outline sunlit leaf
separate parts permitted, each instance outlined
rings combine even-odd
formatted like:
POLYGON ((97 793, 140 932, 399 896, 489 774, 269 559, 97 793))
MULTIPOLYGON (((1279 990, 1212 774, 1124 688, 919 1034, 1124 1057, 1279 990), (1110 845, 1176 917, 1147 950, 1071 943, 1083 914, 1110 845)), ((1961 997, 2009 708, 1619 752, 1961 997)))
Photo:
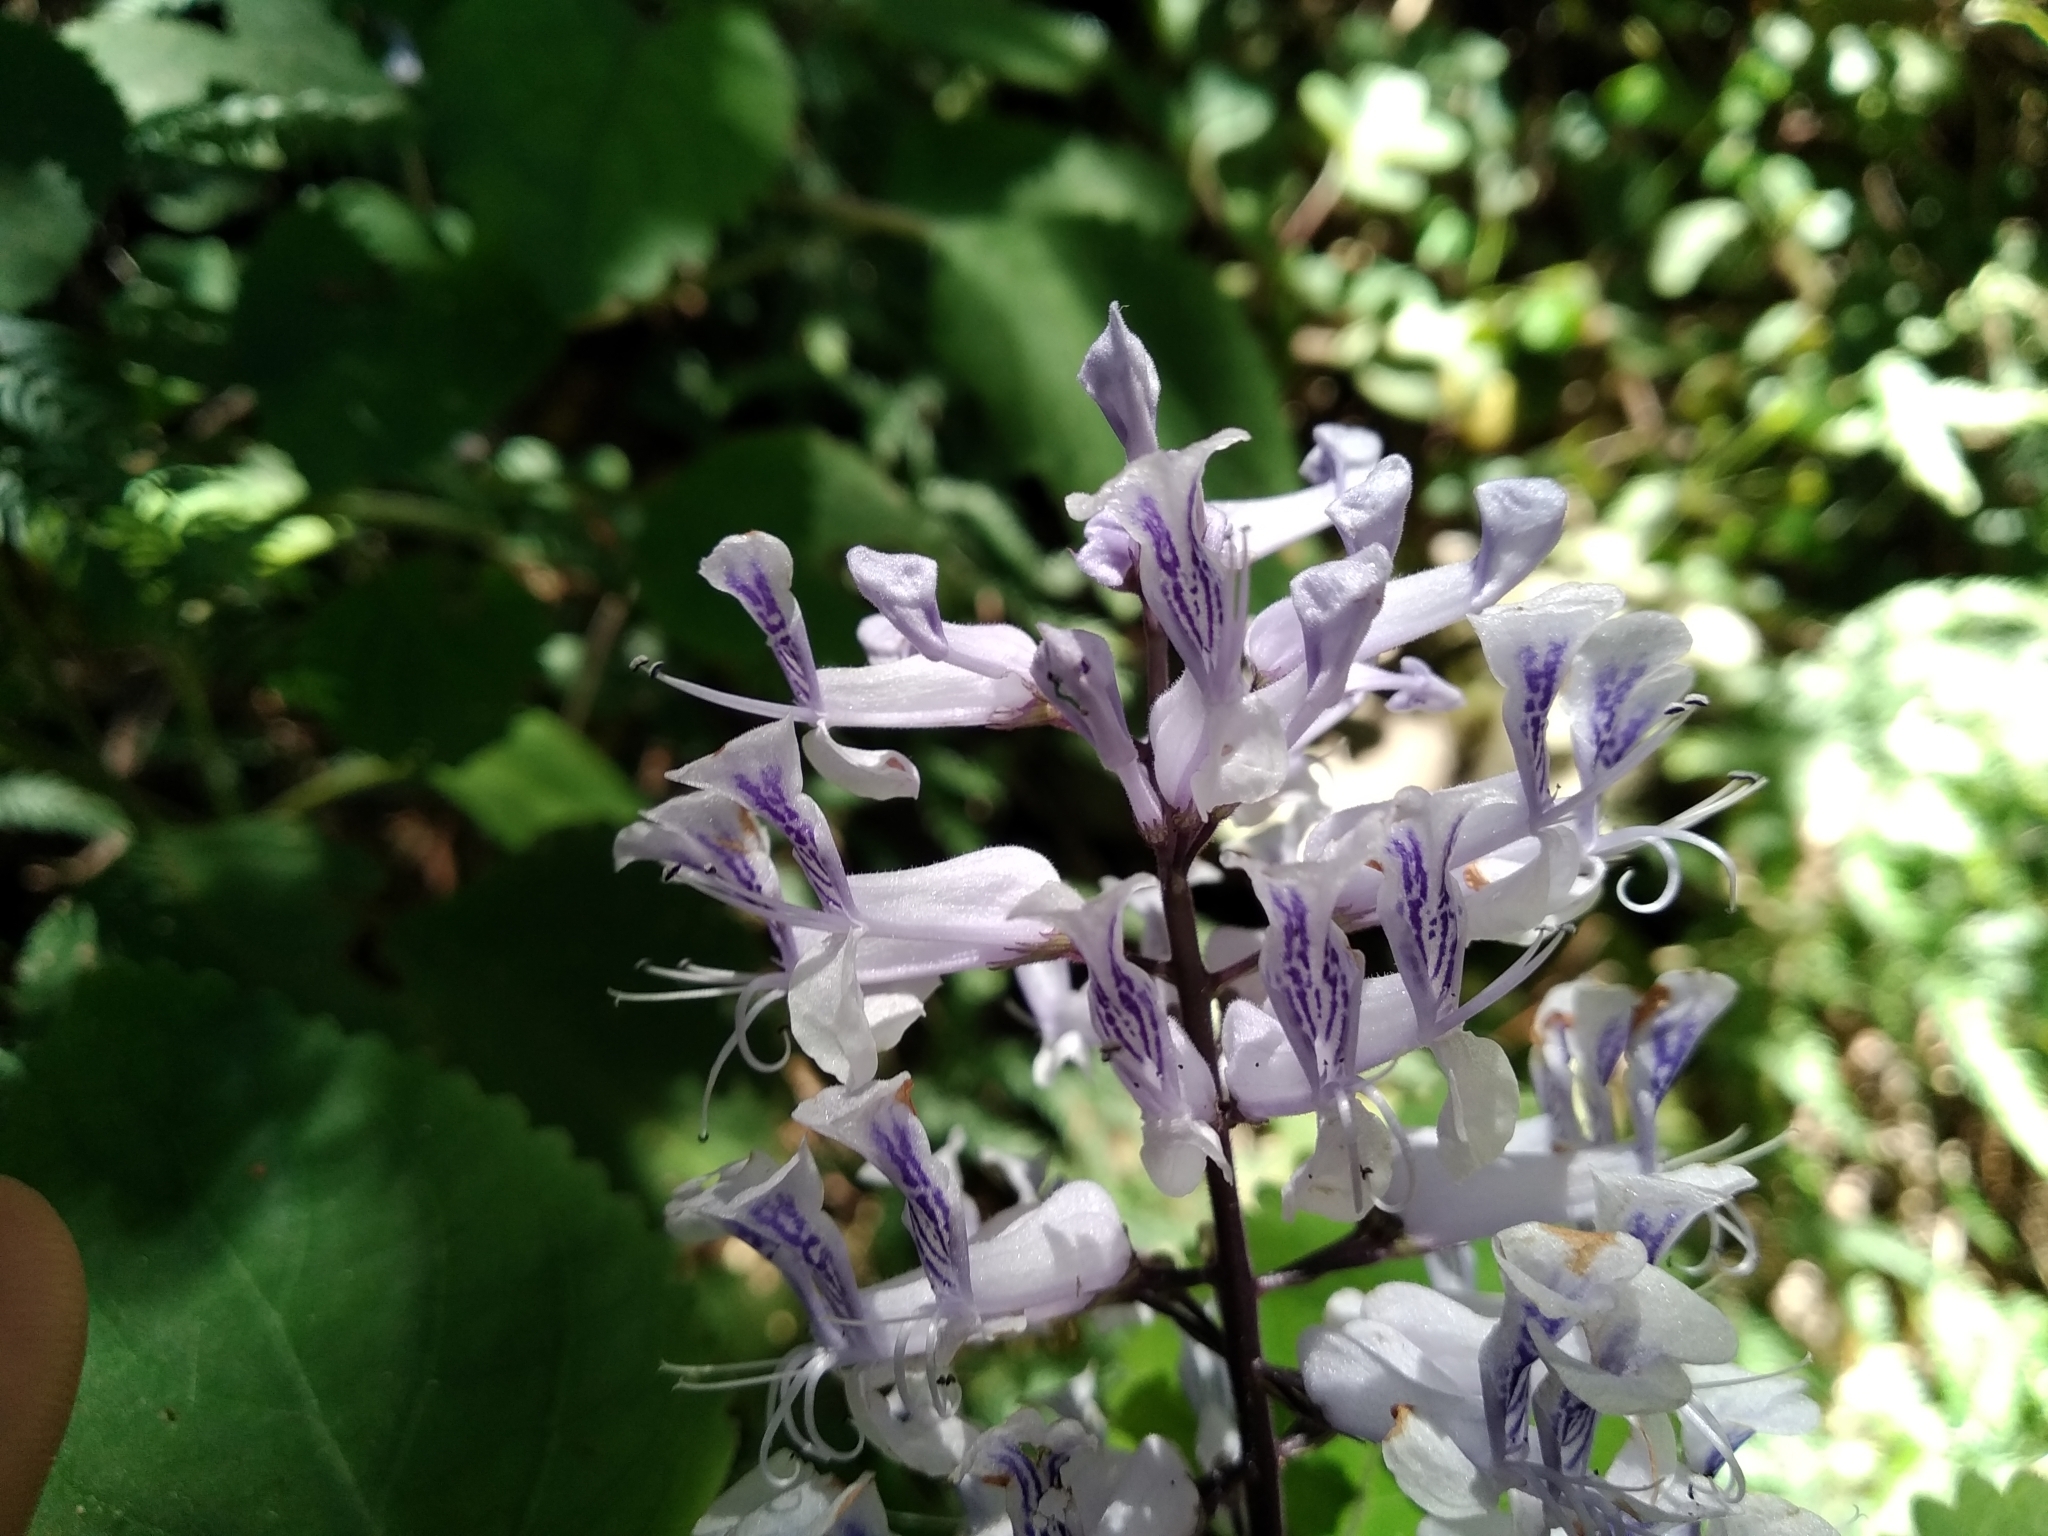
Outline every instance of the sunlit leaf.
POLYGON ((532 709, 515 716, 505 735, 454 766, 436 770, 431 781, 501 845, 514 850, 525 848, 545 833, 565 827, 592 824, 617 826, 633 819, 643 801, 621 770, 583 735, 552 711, 532 709))
POLYGON ((1750 213, 1740 201, 1727 198, 1710 198, 1684 204, 1668 213, 1657 229, 1648 262, 1647 277, 1652 291, 1665 298, 1677 298, 1693 291, 1716 258, 1750 227, 1750 213))
POLYGON ((1019 466, 1035 473, 1057 494, 1096 488, 1122 464, 1121 448, 1092 403, 1074 384, 1076 361, 1102 327, 1111 300, 1124 303, 1126 317, 1154 355, 1161 373, 1160 438, 1167 443, 1185 443, 1229 425, 1247 429, 1253 440, 1215 459, 1208 481, 1216 495, 1268 493, 1290 487, 1298 451, 1279 405, 1277 381, 1241 311, 1218 294, 1208 274, 1180 251, 1127 229, 1093 222, 1007 220, 946 225, 937 236, 940 265, 933 297, 934 346, 951 367, 974 389, 993 432, 1019 466))
POLYGON ((64 40, 85 54, 113 87, 129 117, 139 123, 155 115, 204 103, 215 91, 226 90, 279 99, 318 93, 332 100, 395 106, 398 94, 321 0, 224 0, 224 27, 165 14, 146 6, 106 6, 65 28, 64 40))
POLYGON ((0 776, 0 830, 67 834, 85 838, 133 831, 131 820, 114 802, 51 773, 17 772, 0 776))

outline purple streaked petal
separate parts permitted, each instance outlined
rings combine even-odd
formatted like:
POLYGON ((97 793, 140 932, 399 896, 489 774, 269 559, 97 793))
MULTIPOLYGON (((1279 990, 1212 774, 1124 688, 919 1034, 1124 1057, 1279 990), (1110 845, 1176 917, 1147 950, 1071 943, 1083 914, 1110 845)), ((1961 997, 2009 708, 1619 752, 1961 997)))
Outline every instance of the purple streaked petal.
POLYGON ((1356 1046, 1364 962, 1332 919, 1334 904, 1348 870, 1334 860, 1328 865, 1247 865, 1269 923, 1262 943, 1260 971, 1271 1011, 1281 1024, 1322 1101, 1349 1093, 1356 1070, 1356 1046))
POLYGON ((945 661, 948 648, 937 600, 938 568, 935 559, 914 553, 886 553, 857 544, 847 551, 846 564, 857 591, 902 637, 911 649, 934 661, 945 661))
POLYGON ((1125 449, 1127 459, 1135 460, 1158 450, 1156 419, 1160 385, 1157 369, 1145 347, 1124 321, 1119 303, 1110 303, 1106 325, 1086 353, 1078 377, 1125 449))
POLYGON ((1114 772, 1138 758, 1117 683, 1113 658, 1107 640, 1093 631, 1041 625, 1041 641, 1031 662, 1031 675, 1041 695, 1050 702, 1062 719, 1094 749, 1104 766, 1114 772))
POLYGON ((1237 589, 1241 579, 1234 553, 1220 540, 1212 541, 1200 482, 1206 462, 1216 452, 1247 437, 1232 428, 1183 449, 1158 451, 1132 462, 1094 497, 1070 501, 1070 511, 1112 515, 1139 547, 1139 578, 1147 603, 1206 698, 1227 697, 1237 687, 1245 617, 1237 589))
POLYGON ((749 532, 725 537, 699 564, 699 574, 711 585, 736 599, 766 636, 772 654, 789 683, 794 700, 805 709, 816 710, 820 702, 816 667, 800 609, 793 595, 793 561, 788 547, 771 533, 749 532))
POLYGON ((1595 1222, 1602 1229, 1626 1232, 1643 1244, 1652 1264, 1661 1263, 1688 1229, 1707 1213, 1733 1203, 1739 1196, 1757 1187, 1755 1177, 1737 1164, 1696 1164, 1652 1173, 1612 1170, 1594 1174, 1595 1222))
POLYGON ((821 1181, 808 1147, 800 1147, 795 1156, 779 1167, 763 1152, 679 1187, 666 1207, 666 1228, 677 1242, 692 1242, 714 1233, 735 1237, 754 1248, 784 1275, 809 1313, 815 1340, 834 1354, 861 1348, 870 1311, 856 1281, 843 1236, 824 1213, 821 1181))
POLYGON ((1533 1022, 1530 1081, 1560 1140, 1572 1145, 1607 1145, 1616 1139, 1608 1082, 1627 1038, 1636 995, 1628 988, 1583 978, 1551 988, 1540 1003, 1533 1022))
POLYGON ((941 1311, 961 1313, 972 1311, 964 1196, 956 1173, 934 1154, 930 1139, 911 1102, 911 1077, 906 1073, 857 1088, 828 1087, 795 1108, 793 1118, 799 1123, 856 1151, 885 1176, 904 1198, 903 1220, 941 1311))
MULTIPOLYGON (((694 870, 701 878, 696 885, 716 895, 721 888, 749 907, 781 898, 779 878, 771 856, 766 829, 744 805, 722 793, 707 791, 673 797, 645 813, 618 833, 614 843, 615 869, 644 858, 658 863, 667 871, 680 866, 694 870)), ((797 956, 794 938, 786 924, 770 922, 770 935, 785 967, 797 956)))
POLYGON ((1490 669, 1504 689, 1502 715, 1530 810, 1539 811, 1551 804, 1553 793, 1547 738, 1551 709, 1564 682, 1569 662, 1586 635, 1622 609, 1624 599, 1617 588, 1591 584, 1569 584, 1545 592, 1527 602, 1475 614, 1471 619, 1490 669))
POLYGON ((1547 1377, 1535 1397, 1535 1413, 1545 1464, 1571 1475, 1583 1475, 1589 1468, 1599 1414, 1593 1407, 1563 1387, 1555 1377, 1547 1377))
POLYGON ((1655 1151, 1655 1111, 1710 1026, 1731 1006, 1738 989, 1733 979, 1716 972, 1694 970, 1663 973, 1637 1004, 1629 1049, 1629 1093, 1634 1108, 1638 1141, 1651 1155, 1655 1151))
MULTIPOLYGON (((971 1290, 985 1329, 996 1334, 1017 1323, 1035 1323, 1076 1314, 1128 1275, 1132 1249, 1114 1200, 1099 1185, 1078 1180, 1057 1187, 1039 1204, 1012 1208, 985 1222, 968 1246, 971 1290)), ((882 1327, 913 1326, 912 1347, 924 1349, 935 1302, 929 1281, 920 1270, 867 1289, 868 1314, 882 1327)))
POLYGON ((1136 895, 1157 886, 1150 876, 1135 876, 1106 885, 1100 895, 1077 905, 1069 892, 1061 900, 1042 896, 1025 907, 1028 912, 1042 906, 1069 936, 1088 971, 1088 996, 1091 1022, 1109 1063, 1146 1118, 1147 1170, 1168 1167, 1184 1173, 1192 1153, 1198 1174, 1201 1159, 1222 1157, 1210 1123, 1214 1112, 1216 1084, 1185 1032, 1166 1012, 1163 984, 1124 956, 1123 914, 1136 895))
POLYGON ((1566 686, 1567 703, 1571 712, 1574 754, 1582 784, 1591 787, 1607 785, 1630 766, 1656 737, 1656 726, 1691 689, 1694 674, 1682 661, 1692 645, 1689 633, 1680 619, 1661 613, 1634 610, 1607 620, 1587 635, 1571 665, 1566 686))
POLYGON ((798 866, 828 912, 851 913, 852 900, 844 866, 824 813, 803 790, 799 748, 793 724, 778 720, 741 734, 713 753, 670 772, 668 778, 695 788, 718 791, 740 802, 786 839, 798 866))
POLYGON ((1379 918, 1412 1001, 1424 1041, 1433 1037, 1458 1007, 1464 960, 1463 891, 1450 862, 1450 850, 1463 815, 1453 809, 1448 799, 1411 787, 1397 794, 1380 862, 1383 871, 1378 904, 1379 918))

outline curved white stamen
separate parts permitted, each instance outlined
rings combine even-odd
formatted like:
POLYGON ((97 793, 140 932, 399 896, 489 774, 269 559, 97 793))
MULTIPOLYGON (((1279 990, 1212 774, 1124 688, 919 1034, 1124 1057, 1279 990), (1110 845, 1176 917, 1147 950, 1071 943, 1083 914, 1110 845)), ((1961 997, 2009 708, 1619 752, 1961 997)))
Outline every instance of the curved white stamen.
POLYGON ((1544 965, 1575 929, 1575 924, 1566 923, 1544 933, 1530 945, 1491 983, 1457 1008, 1440 1034, 1462 1025, 1504 997, 1544 965))
POLYGON ((759 717, 771 719, 784 719, 805 724, 818 724, 819 711, 794 704, 782 705, 696 683, 667 672, 663 663, 641 656, 632 661, 632 670, 645 672, 656 680, 689 696, 759 717))
POLYGON ((1376 1205, 1392 1214, 1399 1215, 1404 1211, 1415 1190, 1416 1176, 1407 1130, 1378 1089, 1367 1082, 1363 1090, 1379 1110, 1391 1133, 1396 1152, 1395 1178, 1401 1180, 1403 1188, 1397 1200, 1392 1197, 1392 1180, 1388 1192, 1381 1195, 1376 1205))
POLYGON ((1618 902, 1629 911, 1638 914, 1654 914, 1668 909, 1676 899, 1682 887, 1682 874, 1674 849, 1662 838, 1652 837, 1643 839, 1628 850, 1632 852, 1644 848, 1654 850, 1663 860, 1665 871, 1665 883, 1657 896, 1646 902, 1636 902, 1628 893, 1636 870, 1625 869, 1616 882, 1615 895, 1618 902))

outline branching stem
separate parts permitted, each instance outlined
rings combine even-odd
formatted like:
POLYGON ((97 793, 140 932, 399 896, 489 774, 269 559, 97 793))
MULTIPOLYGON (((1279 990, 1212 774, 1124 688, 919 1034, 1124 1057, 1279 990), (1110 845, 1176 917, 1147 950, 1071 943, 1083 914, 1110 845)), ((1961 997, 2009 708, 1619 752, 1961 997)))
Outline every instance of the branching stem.
MULTIPOLYGON (((1230 1379, 1243 1453, 1242 1482, 1246 1536, 1283 1536, 1280 1460, 1262 1364, 1257 1281, 1252 1268, 1244 1222, 1232 1169, 1211 1163, 1206 1170, 1216 1244, 1211 1270, 1220 1318, 1224 1359, 1230 1379)), ((1183 1026, 1213 1074, 1218 1062, 1218 1046, 1212 1018, 1213 990, 1201 953, 1188 868, 1207 836, 1159 849, 1159 875, 1174 978, 1183 1026)), ((1230 1155, 1229 1125, 1220 1105, 1216 1125, 1227 1165, 1230 1155)))

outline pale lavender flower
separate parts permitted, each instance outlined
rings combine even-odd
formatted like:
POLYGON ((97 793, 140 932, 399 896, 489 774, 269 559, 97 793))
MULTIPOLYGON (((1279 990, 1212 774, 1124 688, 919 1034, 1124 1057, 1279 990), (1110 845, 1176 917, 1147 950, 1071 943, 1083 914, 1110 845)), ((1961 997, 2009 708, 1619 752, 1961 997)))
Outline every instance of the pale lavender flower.
POLYGON ((1160 1436, 1148 1436, 1129 1452, 1107 1450, 1092 1433, 1073 1420, 1047 1421, 1041 1413, 1026 1407, 981 1436, 970 1453, 960 1479, 976 1532, 1007 1531, 1019 1536, 1192 1536, 1200 1516, 1199 1495, 1177 1450, 1160 1436))
MULTIPOLYGON (((679 1239, 713 1232, 751 1244, 782 1272, 810 1316, 811 1342, 755 1372, 771 1391, 761 1473, 721 1502, 715 1536, 782 1530, 850 1536, 879 1520, 878 1505, 767 1457, 779 1438, 820 1462, 856 1454, 820 1435, 814 1400, 827 1377, 841 1384, 862 1443, 959 1488, 976 1536, 1190 1536, 1204 1508, 1186 1468, 1162 1441, 1111 1453, 1081 1424, 1024 1411, 988 1430, 961 1415, 956 1354, 1116 1295, 1152 1301, 1190 1336, 1182 1373, 1201 1414, 1201 1459, 1223 1493, 1262 1463, 1253 1528, 1277 1522, 1277 1456, 1246 1319, 1259 1283, 1220 1240, 1197 1278, 1218 1287, 1214 1309, 1188 1295, 1189 1271, 1137 1263, 1111 1197, 1092 1183, 1038 1190, 1038 1172, 1003 1163, 1019 1202, 984 1222, 963 1189, 957 1136, 936 1148, 911 1106, 908 1075, 877 1076, 941 979, 975 967, 1012 967, 1039 1043, 1033 1080, 1102 1057, 1139 1112, 1144 1169, 1169 1196, 1209 1187, 1233 1223, 1231 1128, 1281 1116, 1314 1115, 1314 1148, 1285 1185, 1282 1208, 1397 1228, 1438 1284, 1340 1293, 1301 1342, 1301 1389, 1333 1430, 1375 1440, 1433 1536, 1628 1536, 1709 1528, 1718 1536, 1809 1536, 1804 1512, 1745 1494, 1735 1452, 1752 1433, 1809 1428, 1813 1409, 1793 1381, 1737 1372, 1727 1321, 1663 1265, 1703 1222, 1711 1267, 1733 1237, 1747 1265, 1755 1244, 1735 1201, 1756 1182, 1724 1149, 1660 1162, 1657 1109, 1734 989, 1726 977, 1673 971, 1643 995, 1588 979, 1552 989, 1537 1012, 1529 1077, 1541 1114, 1520 1120, 1521 1089, 1502 1046, 1467 1027, 1544 965, 1622 859, 1648 851, 1664 864, 1664 889, 1622 906, 1653 911, 1676 898, 1681 843, 1733 862, 1695 827, 1757 786, 1746 774, 1665 824, 1609 826, 1605 801, 1699 707, 1681 622, 1627 610, 1617 589, 1577 583, 1504 605, 1558 541, 1568 497, 1553 480, 1503 479, 1475 487, 1479 540, 1470 559, 1395 575, 1415 473, 1365 428, 1318 426, 1296 492, 1212 503, 1203 489, 1209 459, 1244 436, 1229 428, 1184 448, 1158 441, 1159 370, 1115 306, 1079 372, 1126 459, 1105 486, 1068 497, 1084 573, 1144 603, 1147 697, 1126 705, 1111 639, 1090 629, 948 622, 935 560, 855 546, 847 573, 874 611, 857 629, 867 666, 817 667, 783 543, 761 532, 723 539, 699 569, 758 625, 790 693, 782 704, 655 673, 681 691, 764 721, 671 776, 688 789, 618 835, 617 862, 641 861, 763 923, 774 961, 756 974, 700 966, 648 967, 681 997, 735 996, 730 1053, 768 1071, 747 1032, 770 1005, 786 1003, 791 1041, 836 1082, 795 1109, 797 1122, 845 1146, 899 1194, 918 1269, 859 1288, 807 1148, 780 1166, 759 1155, 680 1189, 668 1214, 679 1239), (1114 776, 1161 874, 1112 879, 1085 900, 1036 852, 1003 846, 893 873, 851 872, 803 771, 870 799, 915 797, 922 781, 908 756, 835 733, 963 726, 1065 728, 1114 776), (1404 647, 1469 618, 1501 689, 1513 771, 1436 791, 1410 786, 1373 805, 1327 805, 1310 766, 1318 741, 1372 696, 1395 711, 1456 709, 1463 697, 1404 647), (1222 876, 1200 856, 1237 813, 1252 827, 1224 861, 1248 874, 1267 923, 1196 933, 1191 887, 1222 876), (1374 1086, 1392 1062, 1428 1049, 1448 1090, 1436 1127, 1407 1131, 1374 1086), (1253 613, 1251 565, 1269 552, 1327 530, 1343 552, 1301 562, 1284 597, 1253 613), (1473 943, 1514 945, 1492 981, 1468 994, 1464 974, 1473 943), (1601 1417, 1626 1421, 1628 1446, 1598 1473, 1591 1450, 1601 1417), (1469 1244, 1491 1240, 1504 1291, 1481 1294, 1469 1244), (1371 976, 1353 935, 1378 928, 1395 969, 1371 976), (1561 732, 1572 742, 1568 774, 1550 759, 1561 732)), ((688 1385, 732 1386, 739 1378, 683 1371, 688 1385)))

